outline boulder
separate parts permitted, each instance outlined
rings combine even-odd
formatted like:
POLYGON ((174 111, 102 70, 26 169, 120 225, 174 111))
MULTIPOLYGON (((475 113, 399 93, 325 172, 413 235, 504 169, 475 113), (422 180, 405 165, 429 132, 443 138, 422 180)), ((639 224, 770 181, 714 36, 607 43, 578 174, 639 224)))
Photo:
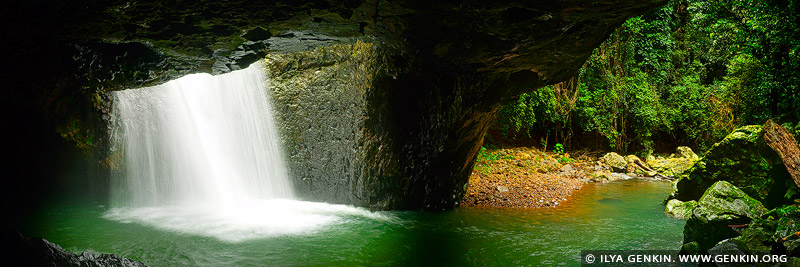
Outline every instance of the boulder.
POLYGON ((627 164, 636 163, 637 161, 641 161, 641 160, 638 156, 634 155, 631 154, 624 157, 625 160, 627 164))
POLYGON ((669 215, 675 217, 675 218, 686 219, 690 218, 695 208, 697 207, 698 203, 697 201, 691 201, 683 202, 679 200, 675 199, 671 199, 666 203, 665 212, 669 215))
MULTIPOLYGON (((720 254, 755 254, 759 255, 768 252, 772 254, 779 255, 784 254, 790 256, 795 256, 800 255, 800 228, 797 223, 800 223, 800 206, 794 205, 789 205, 774 209, 768 213, 764 214, 759 218, 754 218, 749 224, 739 225, 731 228, 741 233, 741 235, 721 241, 708 250, 708 253, 712 255, 720 254)), ((692 241, 683 245, 682 253, 695 254, 703 253, 697 241, 692 241)))
POLYGON ((613 171, 618 172, 625 172, 627 167, 627 162, 625 158, 618 154, 614 152, 611 152, 606 154, 601 158, 604 160, 605 164, 609 166, 613 171))
POLYGON ((594 171, 590 176, 590 180, 596 182, 600 182, 604 183, 607 182, 611 182, 621 180, 625 180, 634 178, 630 176, 625 174, 619 173, 612 173, 605 171, 594 171))
MULTIPOLYGON (((743 228, 740 236, 730 239, 732 241, 741 249, 748 252, 757 252, 770 251, 773 246, 774 240, 773 236, 776 228, 776 221, 771 219, 767 219, 755 218, 748 226, 743 228)), ((718 247, 721 244, 717 244, 718 247)))
POLYGON ((646 162, 653 170, 662 175, 670 177, 678 177, 684 174, 691 169, 693 165, 697 162, 697 159, 678 157, 679 158, 658 159, 646 162))
POLYGON ((676 148, 677 153, 679 157, 684 158, 698 160, 699 156, 692 151, 692 149, 686 146, 680 146, 676 148))
MULTIPOLYGON (((752 254, 741 241, 735 238, 727 239, 720 242, 710 249, 708 250, 708 254, 713 256, 720 255, 750 255, 752 254)), ((719 266, 729 266, 727 265, 716 265, 719 266)))
POLYGON ((774 207, 782 203, 789 185, 795 187, 779 156, 764 143, 762 127, 758 125, 751 125, 739 128, 711 147, 695 165, 689 170, 689 174, 681 176, 676 186, 677 190, 675 197, 680 200, 685 201, 698 199, 711 185, 718 181, 727 181, 739 188, 753 198, 763 203, 769 207, 774 207))
POLYGON ((693 212, 684 229, 684 244, 696 242, 699 251, 706 251, 714 246, 722 240, 739 236, 739 234, 732 226, 736 226, 749 224, 753 218, 757 218, 769 211, 762 205, 762 203, 752 198, 735 186, 728 182, 724 181, 720 181, 713 184, 700 199, 697 207, 693 212))
POLYGON ((683 175, 700 159, 689 147, 681 146, 676 149, 676 153, 671 154, 669 158, 664 158, 660 157, 647 159, 647 165, 654 171, 662 175, 670 177, 678 177, 683 175))

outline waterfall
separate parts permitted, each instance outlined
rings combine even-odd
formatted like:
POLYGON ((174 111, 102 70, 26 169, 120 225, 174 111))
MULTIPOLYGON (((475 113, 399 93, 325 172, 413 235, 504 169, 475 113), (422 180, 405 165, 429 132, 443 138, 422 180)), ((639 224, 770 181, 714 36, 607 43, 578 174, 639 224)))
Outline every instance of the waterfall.
POLYGON ((114 148, 124 150, 125 170, 112 178, 112 202, 114 206, 145 206, 196 203, 200 202, 224 209, 234 207, 245 198, 269 199, 294 197, 285 166, 267 92, 268 80, 259 64, 253 64, 250 68, 221 75, 195 74, 152 87, 114 92, 113 113, 117 121, 114 140, 114 148))
POLYGON ((269 81, 260 63, 255 63, 246 69, 216 76, 205 74, 193 74, 153 87, 114 92, 112 142, 112 153, 120 153, 124 159, 123 168, 111 177, 111 209, 104 214, 104 218, 125 223, 137 223, 171 231, 214 237, 224 241, 235 242, 278 235, 308 233, 329 224, 346 221, 345 216, 357 216, 386 220, 385 215, 350 206, 294 200, 294 195, 284 162, 276 126, 273 120, 268 91, 269 81))

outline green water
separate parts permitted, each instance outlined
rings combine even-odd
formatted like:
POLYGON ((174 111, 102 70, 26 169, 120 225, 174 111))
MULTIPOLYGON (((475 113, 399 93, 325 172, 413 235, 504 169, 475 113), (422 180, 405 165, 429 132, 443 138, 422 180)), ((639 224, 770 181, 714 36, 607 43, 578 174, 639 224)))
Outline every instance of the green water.
POLYGON ((113 253, 141 261, 152 266, 282 266, 399 265, 407 266, 432 265, 440 266, 579 265, 581 249, 678 249, 682 240, 682 228, 685 221, 665 216, 661 202, 672 189, 668 182, 630 180, 606 184, 588 184, 573 198, 552 209, 461 208, 447 212, 384 212, 388 220, 377 220, 364 217, 350 217, 341 222, 306 234, 271 237, 232 243, 213 238, 162 230, 134 223, 123 223, 102 218, 105 209, 101 207, 55 206, 41 213, 30 224, 24 235, 44 237, 73 252, 88 250, 104 253, 113 253))

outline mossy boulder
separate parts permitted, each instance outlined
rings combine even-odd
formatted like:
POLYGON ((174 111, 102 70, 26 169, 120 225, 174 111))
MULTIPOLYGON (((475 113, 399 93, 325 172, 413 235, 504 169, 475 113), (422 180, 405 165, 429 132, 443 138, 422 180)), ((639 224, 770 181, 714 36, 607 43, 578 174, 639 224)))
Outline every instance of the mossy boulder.
POLYGON ((762 219, 754 219, 747 228, 743 229, 741 236, 732 239, 737 240, 746 251, 770 251, 772 246, 775 229, 776 226, 775 221, 762 219))
POLYGON ((685 202, 675 199, 671 199, 666 203, 665 212, 666 213, 671 216, 682 219, 686 219, 690 218, 693 212, 698 205, 698 202, 693 200, 685 202))
POLYGON ((690 159, 699 160, 699 156, 695 153, 693 151, 690 147, 684 146, 680 146, 676 148, 677 155, 681 158, 686 158, 690 159))
MULTIPOLYGON (((721 241, 714 245, 707 253, 712 255, 719 254, 760 254, 769 253, 775 255, 790 255, 789 262, 798 262, 797 258, 800 254, 800 206, 794 205, 785 205, 774 209, 752 220, 749 224, 731 225, 729 234, 736 236, 721 241)), ((694 240, 685 243, 682 247, 682 254, 701 254, 706 252, 701 246, 702 241, 694 240)), ((695 227, 687 222, 684 234, 689 227, 695 227)), ((705 230, 712 234, 718 231, 705 230)), ((799 266, 790 264, 786 266, 799 266)))
POLYGON ((642 161, 641 160, 638 156, 634 155, 628 155, 624 157, 625 161, 629 164, 634 164, 638 161, 642 161))
POLYGON ((665 176, 672 177, 677 177, 684 174, 693 167, 697 160, 689 158, 670 158, 666 159, 658 159, 646 162, 654 171, 665 176))
MULTIPOLYGON (((740 240, 736 238, 730 238, 732 239, 727 239, 720 242, 710 249, 708 250, 708 254, 713 256, 720 255, 750 255, 754 254, 754 251, 749 250, 746 244, 740 240)), ((765 252, 761 252, 762 254, 766 254, 765 252)))
POLYGON ((627 163, 626 159, 622 156, 614 152, 610 152, 610 153, 605 154, 602 158, 605 164, 609 166, 613 171, 618 172, 625 172, 627 167, 627 163))
POLYGON ((758 218, 762 215, 768 212, 761 202, 752 198, 735 186, 726 181, 718 181, 711 186, 700 199, 697 207, 693 212, 684 229, 684 244, 695 242, 697 243, 697 249, 702 252, 714 247, 717 243, 723 240, 739 236, 739 233, 732 228, 731 225, 745 225, 750 223, 753 218, 758 218))
POLYGON ((659 174, 670 177, 678 177, 683 175, 692 168, 699 158, 689 147, 684 146, 680 146, 676 149, 676 153, 671 154, 669 158, 653 158, 647 161, 647 165, 659 174))
POLYGON ((736 186, 753 198, 764 203, 768 207, 775 207, 784 201, 784 197, 787 193, 788 186, 795 187, 778 154, 768 147, 764 141, 762 127, 758 125, 752 125, 738 128, 708 150, 698 162, 689 170, 689 174, 681 177, 677 184, 676 198, 683 201, 698 199, 713 183, 720 181, 727 181, 736 186))

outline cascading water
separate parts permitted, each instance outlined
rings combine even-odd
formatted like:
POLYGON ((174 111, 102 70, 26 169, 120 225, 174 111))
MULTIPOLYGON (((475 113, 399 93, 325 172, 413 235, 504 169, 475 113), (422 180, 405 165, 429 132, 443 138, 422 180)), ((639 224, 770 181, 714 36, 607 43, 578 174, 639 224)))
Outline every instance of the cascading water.
POLYGON ((246 69, 216 76, 205 74, 193 74, 158 86, 114 92, 113 112, 116 122, 112 131, 113 152, 124 154, 124 168, 112 177, 111 188, 112 208, 103 217, 124 222, 134 222, 165 229, 210 236, 229 241, 236 241, 285 234, 303 233, 340 220, 342 215, 377 217, 381 215, 348 206, 296 201, 287 173, 267 93, 268 80, 259 62, 246 69))
POLYGON ((114 92, 114 114, 118 117, 120 133, 118 147, 124 148, 126 172, 112 180, 112 194, 115 205, 144 206, 203 202, 226 209, 236 206, 242 199, 249 198, 271 199, 276 198, 294 198, 283 159, 265 88, 265 77, 257 66, 223 75, 193 74, 159 86, 114 92))

